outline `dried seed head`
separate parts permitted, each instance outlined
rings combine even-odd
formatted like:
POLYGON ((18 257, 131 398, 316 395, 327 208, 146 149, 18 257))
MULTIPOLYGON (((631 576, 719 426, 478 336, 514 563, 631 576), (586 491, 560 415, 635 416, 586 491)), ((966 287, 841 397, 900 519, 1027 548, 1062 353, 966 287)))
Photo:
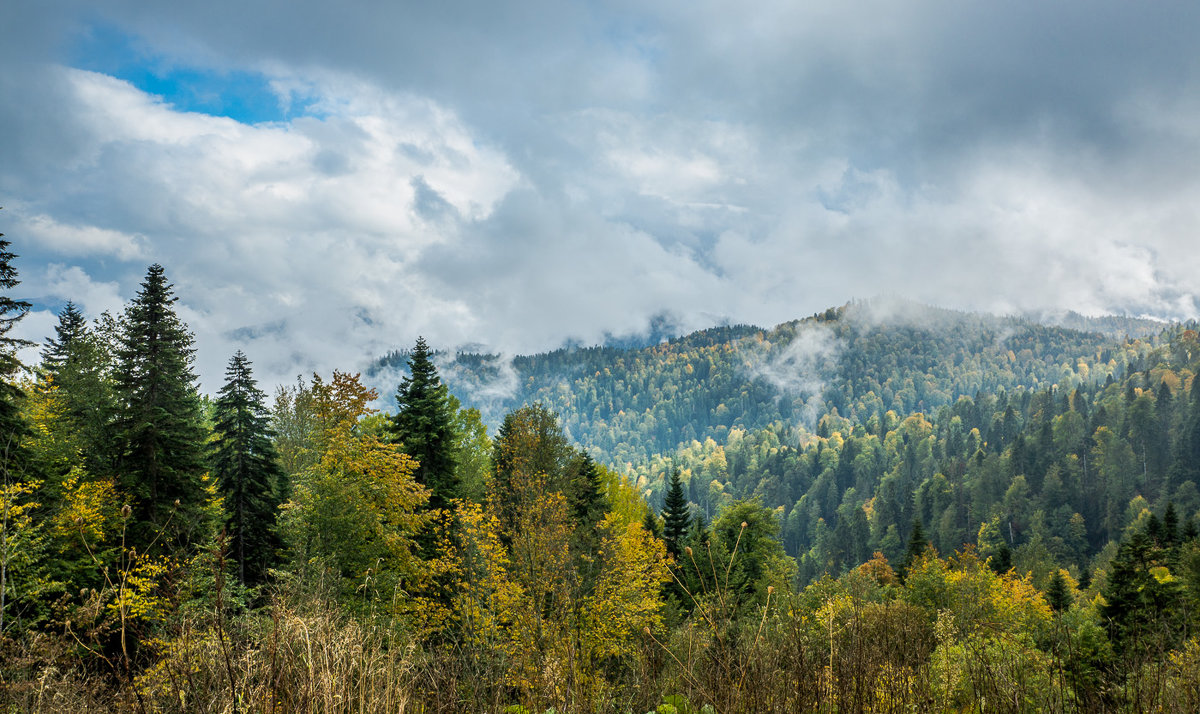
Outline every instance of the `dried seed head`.
POLYGON ((746 521, 743 521, 741 524, 741 528, 743 529, 747 528, 748 525, 746 521))
POLYGON ((121 513, 123 518, 129 518, 131 514, 131 507, 129 504, 125 504, 121 509, 121 513))
POLYGON ((180 501, 179 499, 175 499, 174 504, 175 507, 179 507, 181 502, 180 501))
POLYGON ((773 585, 769 585, 767 589, 767 591, 768 595, 772 594, 774 590, 774 586, 773 585))
POLYGON ((691 547, 686 545, 685 550, 685 551, 690 558, 693 554, 693 551, 691 547))

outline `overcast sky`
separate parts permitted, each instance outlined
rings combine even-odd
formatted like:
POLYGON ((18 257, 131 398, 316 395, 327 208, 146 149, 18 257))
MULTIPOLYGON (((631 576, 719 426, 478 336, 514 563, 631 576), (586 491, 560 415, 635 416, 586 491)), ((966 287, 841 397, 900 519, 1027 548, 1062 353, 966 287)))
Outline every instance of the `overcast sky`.
POLYGON ((949 307, 1001 311, 1040 309, 1193 318, 1200 315, 1200 9, 1195 2, 948 2, 944 0, 718 3, 700 0, 480 2, 16 0, 5 5, 0 52, 0 226, 18 255, 19 295, 36 304, 19 331, 40 341, 68 298, 90 315, 121 310, 154 261, 177 287, 180 312, 196 334, 203 390, 216 390, 228 356, 241 347, 266 386, 313 370, 356 369, 388 349, 410 346, 419 333, 440 349, 470 344, 523 353, 643 331, 652 315, 667 313, 687 330, 728 321, 771 325, 862 297, 890 293, 949 307))

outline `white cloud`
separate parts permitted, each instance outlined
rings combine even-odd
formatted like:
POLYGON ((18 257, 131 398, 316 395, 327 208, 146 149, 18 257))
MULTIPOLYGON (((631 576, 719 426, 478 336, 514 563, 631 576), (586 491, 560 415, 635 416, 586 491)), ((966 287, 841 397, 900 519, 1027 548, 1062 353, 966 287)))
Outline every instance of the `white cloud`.
POLYGON ((65 2, 20 9, 32 33, 24 65, 1 64, 0 173, 9 238, 24 242, 22 276, 31 292, 105 303, 132 296, 148 261, 164 264, 198 339, 202 374, 214 382, 234 348, 244 347, 267 382, 314 369, 351 368, 422 333, 438 348, 478 342, 512 354, 644 329, 650 316, 668 310, 690 328, 721 318, 769 325, 858 297, 890 293, 959 308, 1125 311, 1175 317, 1198 317, 1200 161, 1200 81, 1194 61, 1195 20, 1171 16, 1172 3, 1149 9, 1104 1, 1082 17, 1076 9, 1032 2, 970 6, 767 2, 752 13, 722 3, 515 3, 482 11, 467 1, 418 7, 296 2, 283 20, 273 8, 216 0, 213 5, 65 2), (262 74, 291 119, 253 124, 181 110, 110 75, 64 68, 53 50, 50 13, 65 15, 58 44, 69 45, 81 23, 100 21, 131 35, 145 60, 262 74), (80 273, 55 280, 43 267, 66 261, 80 273))
POLYGON ((35 214, 20 222, 15 233, 42 246, 71 257, 79 257, 93 255, 110 255, 124 261, 145 258, 146 242, 145 236, 91 226, 65 225, 48 216, 35 214))

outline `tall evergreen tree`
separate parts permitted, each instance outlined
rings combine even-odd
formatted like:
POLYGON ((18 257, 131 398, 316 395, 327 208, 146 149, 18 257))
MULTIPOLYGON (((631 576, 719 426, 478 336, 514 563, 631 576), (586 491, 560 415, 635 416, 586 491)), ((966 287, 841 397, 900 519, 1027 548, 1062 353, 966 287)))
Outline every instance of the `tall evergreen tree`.
POLYGON ((54 337, 47 339, 42 354, 42 376, 53 384, 63 411, 62 416, 76 436, 88 472, 96 477, 114 473, 111 425, 115 408, 111 378, 113 354, 107 341, 90 329, 83 314, 71 301, 59 314, 54 337))
POLYGON ((114 385, 119 404, 116 426, 120 485, 134 500, 134 523, 130 530, 131 541, 141 553, 154 542, 168 547, 188 544, 201 524, 204 498, 201 477, 206 467, 204 439, 199 400, 193 368, 193 337, 172 308, 176 299, 160 265, 151 265, 138 293, 126 309, 118 353, 114 385))
POLYGON ((678 559, 682 551, 683 541, 689 530, 691 520, 689 503, 685 495, 679 469, 675 468, 672 473, 664 499, 664 507, 662 513, 664 524, 663 534, 668 552, 678 559))
POLYGON ((1055 612, 1061 613, 1068 610, 1073 600, 1073 596, 1061 570, 1055 570, 1046 591, 1046 598, 1047 602, 1055 612))
POLYGON ((493 445, 491 495, 496 501, 505 531, 516 529, 516 519, 522 500, 528 497, 528 484, 537 482, 543 491, 564 493, 569 499, 574 490, 574 482, 578 475, 580 458, 563 433, 555 413, 539 403, 522 407, 507 414, 500 427, 493 445))
POLYGON ((423 337, 419 337, 408 361, 410 375, 403 379, 396 393, 398 410, 391 420, 391 435, 404 452, 419 462, 415 474, 417 481, 431 490, 429 508, 434 509, 446 508, 451 500, 462 496, 456 470, 453 423, 454 417, 446 385, 441 382, 435 366, 430 359, 430 352, 423 337))
POLYGON ((14 558, 14 531, 26 527, 14 522, 10 515, 15 504, 13 496, 23 494, 22 490, 12 488, 15 482, 25 479, 25 454, 21 440, 29 431, 21 415, 19 404, 24 392, 13 382, 22 367, 17 351, 31 343, 25 340, 9 337, 8 333, 29 310, 30 303, 10 297, 9 291, 19 283, 12 261, 17 256, 8 250, 10 241, 0 240, 0 635, 4 629, 9 587, 14 578, 9 566, 14 558))
POLYGON ((269 426, 270 415, 265 405, 266 396, 252 375, 250 362, 239 349, 230 360, 226 373, 226 382, 215 401, 213 442, 211 455, 212 469, 224 498, 227 531, 232 557, 237 564, 239 580, 246 586, 263 583, 279 543, 276 528, 280 489, 283 476, 269 426))
POLYGON ((596 525, 603 520, 608 510, 607 499, 603 491, 603 483, 600 470, 588 452, 583 452, 578 460, 577 471, 571 483, 571 489, 567 495, 571 506, 574 519, 578 528, 594 531, 596 525))
POLYGON ((915 519, 913 523, 905 555, 900 572, 900 578, 904 577, 913 563, 924 554, 929 545, 922 523, 919 519, 915 519))
POLYGON ((41 354, 43 371, 57 380, 58 375, 73 354, 77 354, 77 348, 81 341, 86 339, 88 332, 86 320, 83 313, 69 300, 58 316, 60 322, 55 326, 56 338, 47 338, 41 354))
POLYGON ((17 277, 17 271, 12 262, 17 256, 9 250, 10 242, 0 239, 0 310, 0 458, 4 459, 4 467, 7 471, 19 462, 20 438, 27 430, 20 416, 18 402, 24 393, 15 383, 17 375, 23 368, 18 356, 19 350, 32 344, 27 340, 12 337, 8 334, 27 313, 31 306, 29 302, 12 298, 8 292, 20 283, 17 277))
POLYGON ((1193 380, 1186 418, 1178 442, 1176 457, 1171 469, 1171 484, 1177 486, 1187 481, 1200 481, 1200 384, 1193 380))

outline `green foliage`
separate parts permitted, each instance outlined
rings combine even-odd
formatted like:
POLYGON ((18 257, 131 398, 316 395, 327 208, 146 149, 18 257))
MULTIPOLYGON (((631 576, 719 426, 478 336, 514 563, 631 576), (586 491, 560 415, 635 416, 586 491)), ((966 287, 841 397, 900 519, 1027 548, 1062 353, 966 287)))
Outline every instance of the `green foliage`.
POLYGON ((444 510, 452 500, 460 497, 462 489, 456 469, 455 434, 453 428, 454 413, 447 388, 441 381, 430 357, 430 352, 423 338, 419 338, 408 362, 409 375, 404 378, 396 392, 397 412, 392 418, 391 436, 404 452, 417 462, 416 479, 430 490, 429 508, 444 510))
POLYGON ((118 409, 115 425, 118 446, 117 467, 122 491, 133 499, 134 523, 130 529, 129 542, 140 551, 183 548, 192 543, 201 529, 203 496, 201 477, 205 472, 204 433, 193 365, 193 337, 174 312, 175 297, 160 265, 154 264, 125 312, 114 378, 118 409))
POLYGON ((211 443, 212 473, 223 497, 230 554, 236 565, 239 582, 243 585, 258 585, 263 583, 281 545, 276 528, 280 494, 286 491, 280 482, 284 477, 271 436, 264 395, 251 374, 251 363, 239 349, 230 360, 226 373, 226 382, 215 401, 213 439, 211 443))
POLYGON ((674 470, 672 474, 664 501, 662 516, 664 524, 663 533, 668 550, 677 560, 681 554, 683 541, 688 532, 691 522, 690 506, 684 494, 682 481, 678 470, 674 470))

